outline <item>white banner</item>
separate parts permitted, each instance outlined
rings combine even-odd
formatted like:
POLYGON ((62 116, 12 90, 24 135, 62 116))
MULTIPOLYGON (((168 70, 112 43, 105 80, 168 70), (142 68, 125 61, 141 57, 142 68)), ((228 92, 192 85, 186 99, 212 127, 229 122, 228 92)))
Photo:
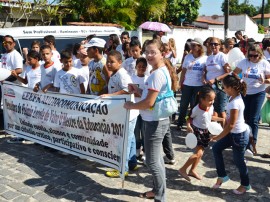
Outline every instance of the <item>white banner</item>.
POLYGON ((7 133, 21 137, 31 141, 35 142, 78 156, 101 163, 102 164, 117 169, 122 173, 122 178, 125 170, 126 152, 127 143, 128 135, 129 111, 123 108, 124 103, 132 98, 130 95, 117 96, 105 98, 100 98, 95 96, 85 95, 71 95, 55 93, 34 93, 31 89, 14 84, 6 81, 2 86, 4 114, 4 126, 7 133))

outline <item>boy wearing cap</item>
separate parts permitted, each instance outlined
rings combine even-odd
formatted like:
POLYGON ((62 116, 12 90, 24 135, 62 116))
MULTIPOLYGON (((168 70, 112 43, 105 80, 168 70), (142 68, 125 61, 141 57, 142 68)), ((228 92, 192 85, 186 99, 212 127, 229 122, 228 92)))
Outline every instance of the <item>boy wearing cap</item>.
POLYGON ((88 57, 93 59, 89 64, 89 70, 90 74, 89 79, 89 91, 91 95, 98 95, 102 94, 107 91, 107 82, 109 78, 111 73, 110 73, 105 65, 106 63, 106 59, 103 55, 103 52, 106 41, 100 38, 92 38, 89 42, 84 45, 87 50, 88 57))

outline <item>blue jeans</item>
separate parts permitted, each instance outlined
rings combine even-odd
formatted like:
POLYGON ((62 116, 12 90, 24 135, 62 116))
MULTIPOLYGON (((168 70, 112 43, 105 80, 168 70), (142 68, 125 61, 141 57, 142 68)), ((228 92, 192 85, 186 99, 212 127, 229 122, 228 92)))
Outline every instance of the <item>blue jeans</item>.
POLYGON ((189 104, 192 108, 195 104, 196 98, 197 93, 198 93, 202 86, 191 86, 183 85, 182 90, 181 88, 182 93, 180 103, 180 108, 178 121, 177 125, 180 126, 181 126, 186 122, 185 118, 187 114, 187 111, 189 104))
POLYGON ((241 184, 243 186, 247 186, 249 185, 249 181, 248 170, 246 164, 244 160, 244 154, 249 141, 249 135, 247 131, 240 133, 230 133, 226 136, 218 141, 214 144, 212 149, 214 156, 216 167, 218 177, 223 177, 227 176, 227 174, 225 170, 224 162, 222 152, 227 148, 232 146, 233 156, 234 163, 235 163, 238 169, 240 174, 241 184))
MULTIPOLYGON (((168 129, 166 133, 162 142, 163 150, 166 156, 169 160, 173 160, 174 158, 174 151, 172 145, 172 137, 171 132, 170 125, 169 125, 168 129)), ((168 123, 170 124, 170 122, 168 123)))
POLYGON ((256 145, 258 133, 258 125, 260 118, 260 113, 265 97, 265 91, 263 91, 256 94, 248 95, 246 95, 243 99, 245 106, 244 115, 246 123, 251 127, 254 141, 256 145))
POLYGON ((141 115, 138 115, 135 127, 134 134, 135 132, 136 144, 136 149, 141 149, 139 148, 143 147, 143 152, 144 150, 144 137, 143 122, 141 115))
POLYGON ((131 170, 135 168, 137 166, 136 151, 136 143, 134 131, 136 123, 137 118, 133 119, 134 120, 129 121, 129 129, 128 138, 127 153, 126 160, 125 171, 131 170))
POLYGON ((163 140, 165 135, 168 130, 169 124, 169 118, 161 121, 144 121, 145 133, 144 141, 145 145, 146 164, 150 171, 153 177, 153 193, 155 193, 155 201, 165 201, 166 179, 165 167, 163 158, 161 153, 162 143, 163 140))
POLYGON ((212 87, 214 90, 216 94, 216 95, 213 106, 214 106, 214 111, 218 113, 219 114, 223 112, 225 112, 227 103, 228 103, 228 97, 225 92, 217 88, 218 87, 214 84, 213 83, 212 87))

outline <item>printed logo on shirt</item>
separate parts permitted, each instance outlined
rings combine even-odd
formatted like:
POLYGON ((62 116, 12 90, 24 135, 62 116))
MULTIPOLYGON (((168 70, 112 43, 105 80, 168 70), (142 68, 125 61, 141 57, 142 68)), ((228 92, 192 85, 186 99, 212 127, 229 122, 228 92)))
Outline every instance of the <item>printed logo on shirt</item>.
POLYGON ((72 84, 75 88, 77 85, 76 78, 73 74, 70 78, 71 85, 72 84))
POLYGON ((203 69, 203 68, 199 62, 196 62, 193 66, 193 70, 198 71, 202 71, 203 69))
POLYGON ((258 74, 258 69, 256 68, 251 68, 249 67, 246 72, 246 74, 244 74, 245 79, 246 78, 255 79, 259 79, 260 78, 260 74, 258 74))

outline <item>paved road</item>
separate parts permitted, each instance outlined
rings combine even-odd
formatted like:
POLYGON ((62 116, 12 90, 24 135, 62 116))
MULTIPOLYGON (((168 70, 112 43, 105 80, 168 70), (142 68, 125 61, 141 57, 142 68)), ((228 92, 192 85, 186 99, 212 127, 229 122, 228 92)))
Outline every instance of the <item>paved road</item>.
MULTIPOLYGON (((151 177, 148 173, 146 167, 141 164, 139 170, 131 173, 126 179, 124 185, 124 189, 121 189, 122 183, 121 179, 113 179, 107 178, 104 174, 108 168, 94 162, 79 159, 73 155, 64 156, 45 148, 40 145, 31 143, 18 145, 10 145, 5 141, 11 137, 8 135, 0 135, 0 201, 47 201, 131 201, 151 201, 138 198, 139 193, 147 191, 151 188, 151 177)), ((174 165, 167 165, 167 202, 180 201, 211 201, 247 201, 251 202, 256 201, 270 201, 270 159, 262 159, 259 155, 248 160, 248 165, 252 190, 243 196, 236 196, 232 193, 232 189, 238 187, 239 176, 236 168, 233 164, 231 151, 227 149, 224 153, 226 164, 231 180, 222 186, 221 190, 213 190, 209 187, 214 184, 216 175, 214 167, 214 163, 211 149, 207 149, 197 171, 204 176, 201 181, 194 179, 190 183, 184 180, 179 176, 177 171, 192 153, 192 150, 186 148, 184 142, 185 132, 180 132, 172 125, 173 144, 178 162, 174 165)), ((262 125, 259 130, 259 134, 258 151, 260 154, 269 152, 270 132, 270 128, 262 125)))

